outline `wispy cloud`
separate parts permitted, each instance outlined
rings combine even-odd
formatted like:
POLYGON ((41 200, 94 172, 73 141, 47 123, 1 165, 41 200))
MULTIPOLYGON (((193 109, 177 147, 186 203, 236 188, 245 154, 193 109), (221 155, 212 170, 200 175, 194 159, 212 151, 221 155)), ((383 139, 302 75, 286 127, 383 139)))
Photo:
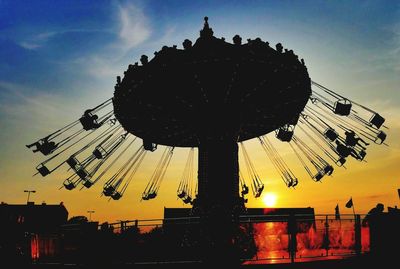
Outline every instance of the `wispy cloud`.
POLYGON ((21 46, 26 49, 31 50, 35 50, 43 47, 53 38, 57 36, 72 33, 96 33, 100 32, 107 33, 114 33, 109 29, 60 29, 62 30, 43 32, 39 33, 17 43, 21 46))
MULTIPOLYGON (((0 81, 0 87, 1 91, 0 100, 0 111, 2 115, 6 115, 6 120, 2 124, 9 124, 13 122, 12 126, 32 126, 32 123, 36 124, 35 129, 43 128, 44 129, 59 127, 59 122, 57 121, 61 118, 69 118, 65 115, 74 115, 79 107, 79 105, 75 101, 68 97, 42 91, 36 88, 31 88, 27 86, 8 82, 0 81)), ((8 128, 9 130, 9 126, 4 126, 8 128)))
POLYGON ((42 32, 44 33, 40 33, 26 40, 19 42, 19 45, 24 48, 30 50, 35 50, 41 47, 52 37, 61 32, 42 32))
MULTIPOLYGON (((116 39, 111 41, 111 47, 109 43, 104 43, 103 49, 111 51, 115 54, 113 58, 121 58, 131 49, 143 43, 149 39, 152 33, 151 22, 150 18, 145 14, 142 8, 132 3, 118 3, 113 14, 116 25, 110 25, 108 29, 69 29, 51 33, 47 36, 44 34, 39 36, 35 39, 42 40, 52 37, 51 35, 75 32, 106 32, 110 34, 115 35, 116 39)), ((169 27, 165 32, 161 39, 170 38, 174 32, 174 28, 169 27)), ((110 55, 105 55, 102 57, 110 57, 110 55)), ((94 56, 99 54, 97 53, 91 55, 94 56)))
MULTIPOLYGON (((75 64, 81 64, 86 70, 88 74, 98 79, 109 79, 122 74, 128 63, 125 56, 132 49, 147 41, 150 37, 152 32, 150 20, 144 13, 140 7, 131 3, 119 3, 116 7, 116 11, 115 15, 118 23, 117 27, 118 31, 118 36, 111 46, 105 46, 101 53, 97 52, 82 58, 76 59, 75 64)), ((161 39, 170 38, 174 29, 168 28, 165 34, 161 39)), ((149 43, 149 47, 155 45, 149 43)))
POLYGON ((151 34, 151 30, 148 18, 144 14, 142 9, 132 4, 128 4, 124 5, 118 5, 118 11, 120 26, 119 36, 122 42, 123 47, 128 50, 138 45, 143 42, 149 38, 151 34))

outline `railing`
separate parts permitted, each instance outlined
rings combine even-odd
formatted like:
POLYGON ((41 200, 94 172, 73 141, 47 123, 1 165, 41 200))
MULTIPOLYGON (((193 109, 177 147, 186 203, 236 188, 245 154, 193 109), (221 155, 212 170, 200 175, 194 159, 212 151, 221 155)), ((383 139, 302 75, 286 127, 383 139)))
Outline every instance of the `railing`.
MULTIPOLYGON (((360 224, 364 216, 356 215, 341 215, 339 220, 336 215, 265 215, 249 216, 239 216, 237 220, 239 232, 237 241, 241 242, 243 250, 240 257, 244 263, 263 263, 292 262, 321 259, 338 259, 348 256, 359 255, 369 251, 370 247, 369 238, 369 226, 360 224)), ((185 261, 196 262, 201 260, 200 252, 202 247, 201 219, 197 217, 185 218, 155 219, 144 220, 124 221, 109 224, 109 227, 116 236, 122 237, 134 234, 141 238, 139 245, 140 251, 132 254, 136 263, 170 262, 185 261)))
MULTIPOLYGON (((286 263, 312 260, 335 259, 363 254, 370 251, 369 226, 361 224, 364 216, 356 215, 341 215, 339 220, 336 215, 245 215, 234 219, 232 223, 228 221, 223 224, 197 217, 119 221, 115 223, 98 225, 94 222, 79 224, 72 224, 63 226, 58 233, 51 236, 32 234, 27 242, 30 247, 27 251, 35 262, 76 263, 74 264, 98 262, 102 264, 131 264, 198 263, 202 261, 204 252, 209 251, 208 246, 217 245, 215 240, 228 238, 237 258, 245 264, 266 263, 286 263)), ((215 250, 216 254, 220 253, 223 260, 224 247, 215 250)))

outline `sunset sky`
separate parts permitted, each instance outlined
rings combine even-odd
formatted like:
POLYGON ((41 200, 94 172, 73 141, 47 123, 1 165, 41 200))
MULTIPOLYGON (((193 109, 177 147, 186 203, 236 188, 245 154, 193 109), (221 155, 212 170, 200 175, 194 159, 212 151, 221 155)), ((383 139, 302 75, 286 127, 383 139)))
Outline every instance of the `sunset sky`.
MULTIPOLYGON (((120 201, 110 201, 101 196, 103 181, 89 189, 68 191, 59 188, 66 177, 66 169, 43 178, 34 176, 35 166, 45 158, 28 150, 25 145, 38 139, 80 117, 85 109, 95 106, 113 95, 115 78, 145 54, 152 58, 154 52, 165 45, 182 47, 183 39, 196 40, 203 25, 203 17, 207 15, 215 36, 224 37, 229 43, 236 33, 244 39, 259 37, 273 46, 280 41, 285 48, 293 49, 300 58, 304 58, 311 78, 345 96, 377 111, 386 118, 389 147, 372 145, 368 149, 367 162, 359 162, 349 158, 347 169, 337 168, 332 177, 327 177, 320 183, 313 182, 303 170, 288 146, 275 139, 273 141, 300 179, 297 189, 288 189, 279 178, 258 142, 252 139, 245 144, 265 185, 265 194, 275 194, 277 207, 314 207, 317 214, 332 213, 338 203, 342 214, 351 214, 353 210, 343 207, 351 196, 357 213, 364 213, 381 201, 386 206, 400 206, 397 190, 400 186, 400 3, 396 1, 266 1, 96 1, 43 0, 39 1, 0 0, 0 139, 3 143, 0 152, 0 200, 11 204, 27 202, 25 190, 37 190, 30 198, 37 203, 64 203, 71 216, 88 215, 87 210, 95 210, 92 219, 112 222, 123 219, 162 218, 163 207, 178 207, 183 206, 176 196, 176 191, 189 149, 177 149, 157 199, 149 201, 140 201, 141 194, 163 150, 148 154, 139 172, 120 201)), ((264 207, 263 200, 249 197, 248 207, 264 207)))

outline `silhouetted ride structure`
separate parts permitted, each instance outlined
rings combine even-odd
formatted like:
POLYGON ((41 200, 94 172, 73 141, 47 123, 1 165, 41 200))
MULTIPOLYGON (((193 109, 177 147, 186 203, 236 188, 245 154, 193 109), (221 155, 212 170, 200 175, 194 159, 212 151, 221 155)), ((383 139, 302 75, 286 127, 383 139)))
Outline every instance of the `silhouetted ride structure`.
MULTIPOLYGON (((79 186, 87 189, 104 177, 105 181, 102 195, 118 200, 122 197, 147 154, 156 150, 159 145, 166 146, 160 159, 142 195, 141 200, 150 200, 156 197, 173 155, 175 147, 189 147, 188 157, 176 194, 184 203, 193 205, 193 214, 219 221, 230 220, 245 210, 245 197, 250 191, 256 198, 262 195, 265 179, 259 176, 245 146, 245 140, 256 138, 287 187, 293 188, 300 184, 295 169, 291 169, 267 134, 274 133, 277 140, 287 143, 312 180, 319 182, 326 176, 332 175, 335 166, 343 168, 349 155, 359 161, 365 161, 367 143, 384 144, 386 133, 382 130, 385 119, 376 112, 337 93, 310 79, 305 62, 291 50, 285 49, 279 42, 274 48, 259 38, 249 39, 244 43, 239 35, 233 36, 233 43, 226 42, 224 38, 215 38, 206 18, 200 36, 194 44, 188 39, 184 40, 183 48, 163 46, 150 61, 144 54, 140 59, 141 64, 130 64, 122 79, 118 76, 113 97, 93 108, 85 111, 80 119, 27 146, 37 152, 52 156, 37 165, 37 172, 45 177, 66 163, 72 173, 63 183, 64 189, 71 190, 79 186), (194 175, 194 148, 198 148, 198 174, 196 183, 194 175), (246 169, 239 170, 239 144, 246 169), (133 144, 141 139, 142 143, 134 150, 133 144)), ((220 231, 224 229, 221 223, 220 231)))

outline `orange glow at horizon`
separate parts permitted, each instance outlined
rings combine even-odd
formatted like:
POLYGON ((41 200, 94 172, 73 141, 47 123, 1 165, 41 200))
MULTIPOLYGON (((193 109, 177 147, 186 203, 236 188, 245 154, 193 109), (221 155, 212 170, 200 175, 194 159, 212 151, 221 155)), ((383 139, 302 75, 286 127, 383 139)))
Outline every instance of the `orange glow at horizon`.
POLYGON ((277 203, 277 195, 275 193, 269 192, 270 193, 266 193, 262 196, 262 200, 265 206, 268 207, 275 207, 277 203))

